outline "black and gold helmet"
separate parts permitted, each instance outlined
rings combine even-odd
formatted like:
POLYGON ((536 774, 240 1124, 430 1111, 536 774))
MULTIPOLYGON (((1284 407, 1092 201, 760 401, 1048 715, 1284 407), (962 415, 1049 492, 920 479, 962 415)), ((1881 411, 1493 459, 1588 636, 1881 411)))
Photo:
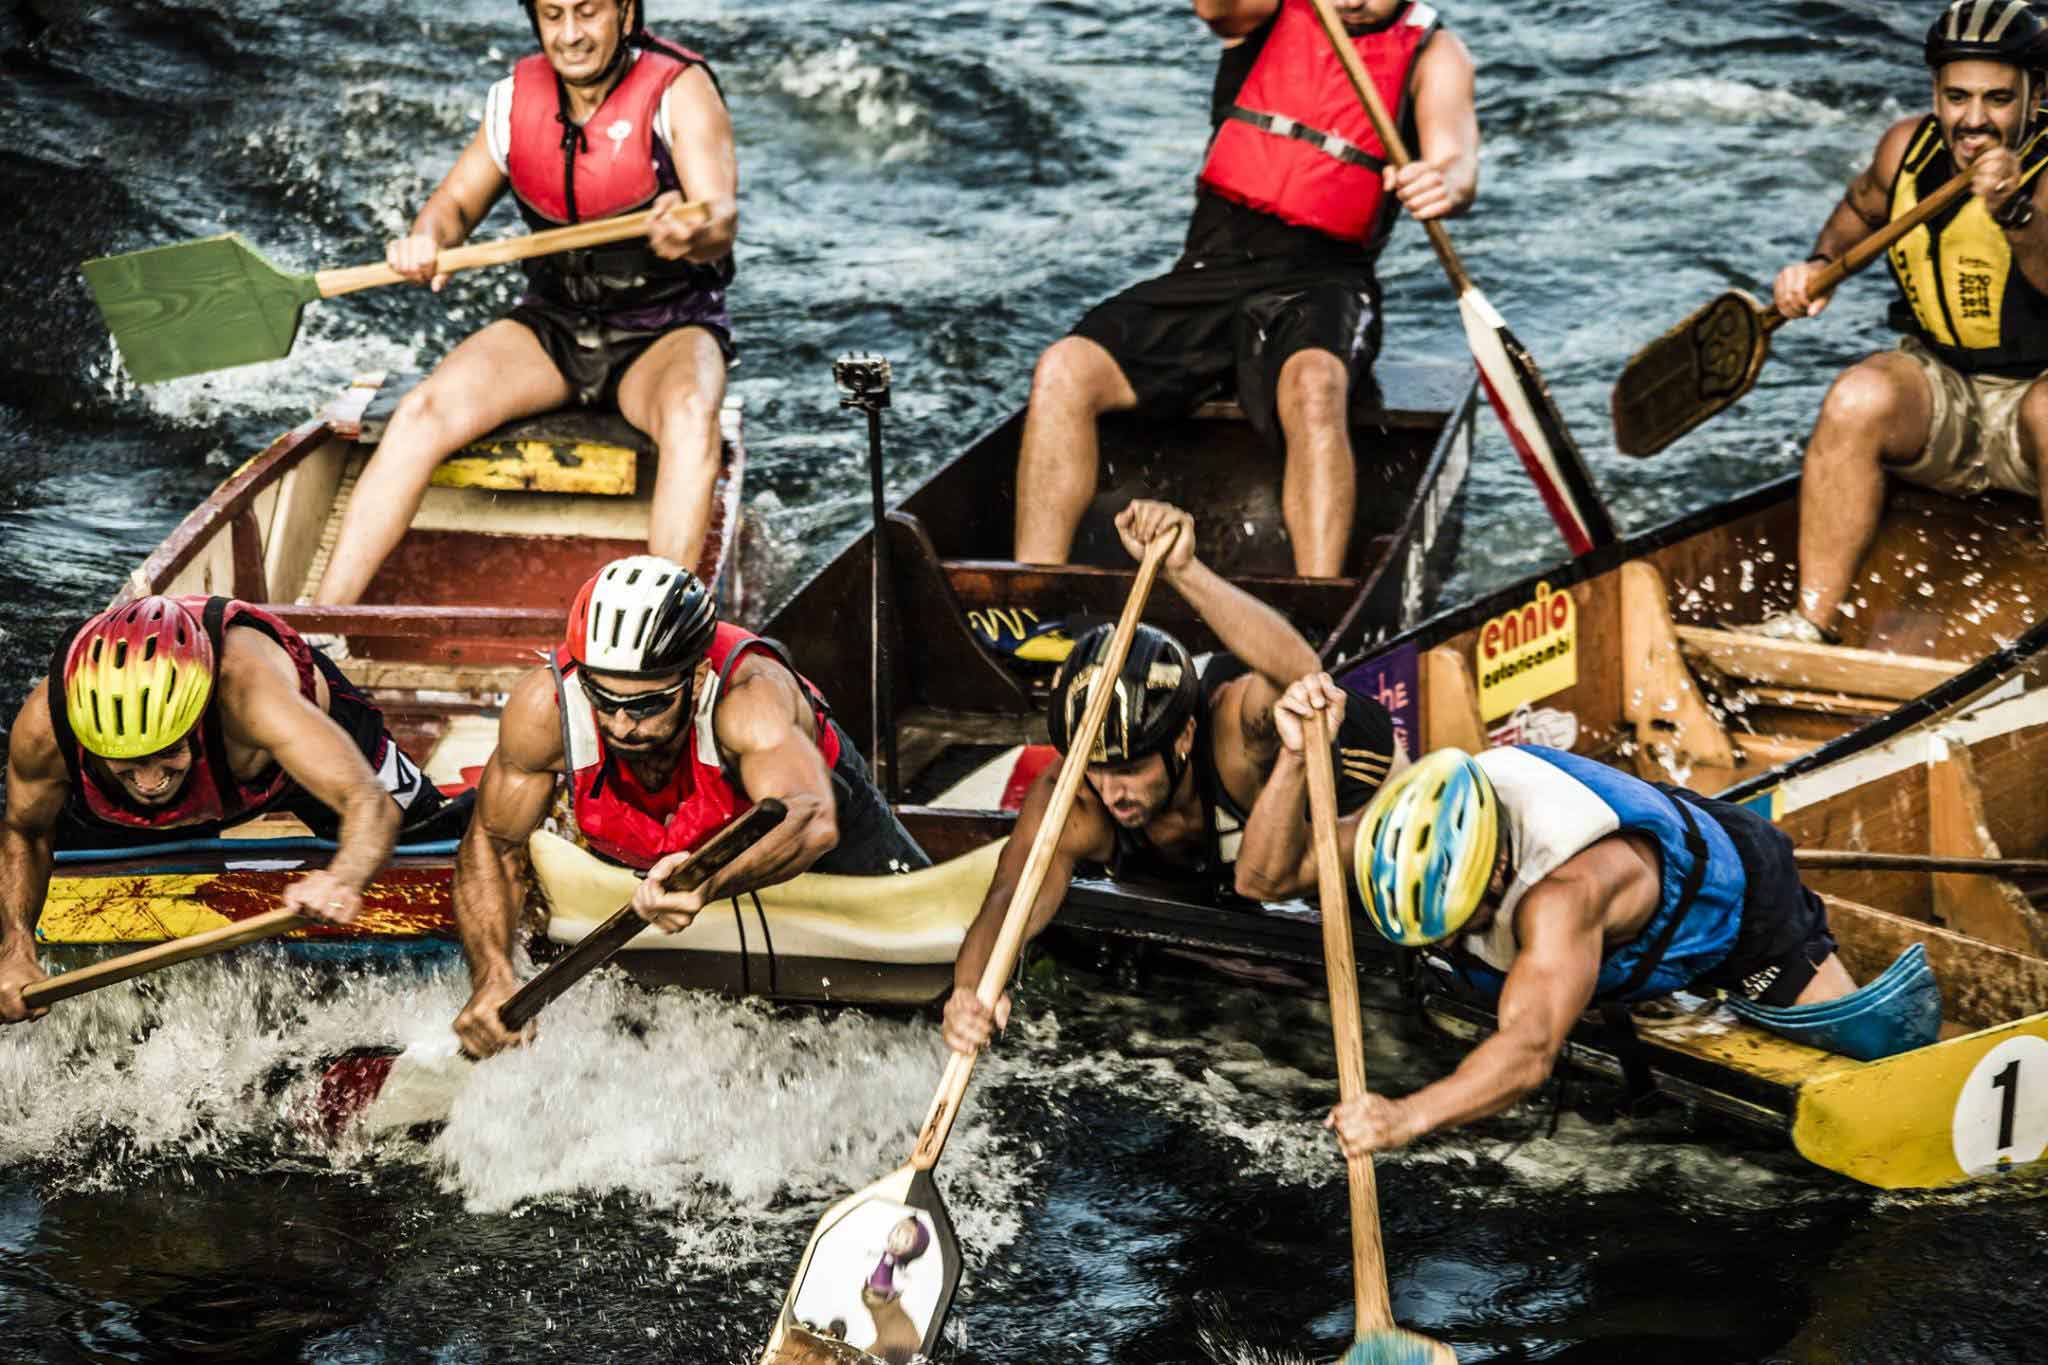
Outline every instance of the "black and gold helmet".
MULTIPOLYGON (((1137 627, 1101 729, 1089 757, 1090 763, 1124 764, 1158 752, 1167 754, 1169 773, 1179 778, 1170 747, 1199 703, 1200 684, 1192 659, 1182 644, 1164 631, 1142 624, 1137 627)), ((1090 690, 1115 629, 1106 623, 1087 632, 1075 644, 1055 676, 1049 697, 1048 730, 1053 744, 1064 754, 1086 711, 1090 690)))

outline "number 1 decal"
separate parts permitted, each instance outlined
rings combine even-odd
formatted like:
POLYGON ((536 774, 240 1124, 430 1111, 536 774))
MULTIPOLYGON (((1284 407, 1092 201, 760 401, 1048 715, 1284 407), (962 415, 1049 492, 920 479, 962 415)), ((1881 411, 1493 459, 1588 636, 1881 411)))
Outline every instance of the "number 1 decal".
POLYGON ((2033 1162, 2048 1148, 2048 1039, 2021 1033, 2003 1039, 1977 1061, 1957 1096, 1952 1123, 1952 1142, 1956 1162, 1967 1175, 1989 1172, 2033 1162))

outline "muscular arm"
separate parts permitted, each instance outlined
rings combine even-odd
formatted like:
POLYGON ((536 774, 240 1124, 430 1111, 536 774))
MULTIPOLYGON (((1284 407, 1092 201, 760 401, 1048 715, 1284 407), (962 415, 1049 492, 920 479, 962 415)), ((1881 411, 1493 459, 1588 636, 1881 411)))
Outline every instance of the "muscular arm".
POLYGON ((703 904, 794 878, 838 845, 836 806, 831 775, 815 739, 815 716, 794 677, 778 663, 756 655, 743 660, 718 700, 714 723, 719 746, 737 767, 742 786, 749 799, 778 798, 788 809, 780 824, 693 893, 681 893, 703 904))
POLYGON ((68 793, 68 777, 55 742, 48 711, 46 684, 39 679, 16 719, 9 738, 5 813, 0 819, 0 1022, 18 1022, 29 1015, 19 995, 22 988, 44 977, 36 958, 34 928, 47 892, 51 868, 55 827, 68 793))
POLYGON ((1455 216, 1464 213, 1476 198, 1479 170, 1480 129, 1476 112, 1474 63, 1468 50, 1454 32, 1440 31, 1428 42, 1410 79, 1418 145, 1413 150, 1417 159, 1441 175, 1448 206, 1423 210, 1426 217, 1455 216))
POLYGON ((301 694, 295 667, 281 646, 256 630, 229 631, 217 686, 223 729, 230 741, 266 751, 293 781, 340 816, 339 847, 325 870, 328 875, 359 893, 389 860, 401 821, 401 811, 349 736, 324 710, 301 694))
POLYGON ((459 846, 454 875, 453 896, 458 928, 473 984, 513 981, 511 949, 522 897, 518 889, 527 840, 546 815, 562 759, 557 705, 552 676, 545 670, 533 670, 517 683, 501 716, 498 743, 484 769, 473 814, 459 846))
POLYGON ((1919 118, 1906 118, 1893 125, 1880 140, 1870 164, 1853 179, 1831 213, 1814 244, 1813 253, 1833 262, 1890 221, 1890 191, 1919 118))
POLYGON ((706 70, 694 66, 676 79, 671 88, 669 142, 684 197, 707 204, 710 218, 700 225, 685 227, 657 219, 649 242, 661 257, 711 263, 731 253, 737 230, 737 161, 729 113, 706 70))
POLYGON ((510 182, 492 159, 485 129, 481 125, 452 168, 419 211, 411 227, 411 235, 429 237, 442 249, 461 245, 481 221, 510 182))
POLYGON ((1596 877, 1567 876, 1563 869, 1525 896, 1516 911, 1520 950, 1506 979, 1497 1010, 1498 1030, 1469 1053, 1453 1074, 1400 1102, 1408 1117, 1406 1140, 1501 1112, 1538 1088, 1548 1077, 1577 1017, 1590 1005, 1602 961, 1605 894, 1596 877))
MULTIPOLYGON (((955 990, 975 991, 992 954, 1013 896, 1021 881, 1032 846, 1043 823, 1058 776, 1057 765, 1042 772, 1028 790, 1013 832, 1001 855, 987 893, 956 958, 955 990)), ((1105 861, 1113 854, 1114 840, 1109 819, 1091 795, 1083 790, 1073 804, 1031 908, 1024 941, 1034 939, 1050 923, 1064 899, 1076 863, 1082 861, 1105 861)))
MULTIPOLYGON (((1248 818, 1235 867, 1235 889, 1240 896, 1267 901, 1282 900, 1315 889, 1317 872, 1307 817, 1307 768, 1302 753, 1283 746, 1248 818)), ((1355 814, 1339 822, 1339 850, 1351 848, 1359 816, 1355 814)))

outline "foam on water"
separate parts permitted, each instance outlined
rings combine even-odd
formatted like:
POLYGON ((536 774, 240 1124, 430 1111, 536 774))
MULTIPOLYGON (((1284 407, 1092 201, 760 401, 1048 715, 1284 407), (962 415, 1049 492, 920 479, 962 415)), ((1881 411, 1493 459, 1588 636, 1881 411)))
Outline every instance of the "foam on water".
POLYGON ((874 143, 879 160, 886 162, 920 158, 930 150, 930 116, 901 73, 865 59, 862 48, 849 37, 824 50, 790 55, 775 63, 768 76, 774 88, 804 106, 831 116, 836 123, 849 117, 864 139, 874 143))

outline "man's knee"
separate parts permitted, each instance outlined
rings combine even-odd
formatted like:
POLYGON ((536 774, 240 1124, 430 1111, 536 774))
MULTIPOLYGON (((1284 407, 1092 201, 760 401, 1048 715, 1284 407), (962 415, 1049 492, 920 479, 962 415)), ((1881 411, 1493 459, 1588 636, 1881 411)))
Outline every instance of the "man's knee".
POLYGON ((1113 358, 1098 344, 1077 336, 1067 336, 1043 351, 1034 371, 1030 402, 1039 407, 1047 404, 1095 416, 1111 408, 1123 377, 1113 358))
POLYGON ((1924 411, 1926 404, 1923 394, 1926 382, 1909 360, 1886 355, 1872 357, 1839 374, 1824 400, 1817 430, 1870 437, 1879 445, 1900 434, 1901 424, 1917 410, 1924 411))
POLYGON ((1281 370, 1276 397, 1283 423, 1292 420, 1313 429, 1342 423, 1348 404, 1349 373, 1345 364, 1333 353, 1318 348, 1298 352, 1287 360, 1281 370))
POLYGON ((693 389, 682 389, 663 396, 654 413, 654 430, 648 433, 655 442, 664 459, 679 458, 704 462, 715 462, 719 436, 717 411, 705 396, 693 389))

